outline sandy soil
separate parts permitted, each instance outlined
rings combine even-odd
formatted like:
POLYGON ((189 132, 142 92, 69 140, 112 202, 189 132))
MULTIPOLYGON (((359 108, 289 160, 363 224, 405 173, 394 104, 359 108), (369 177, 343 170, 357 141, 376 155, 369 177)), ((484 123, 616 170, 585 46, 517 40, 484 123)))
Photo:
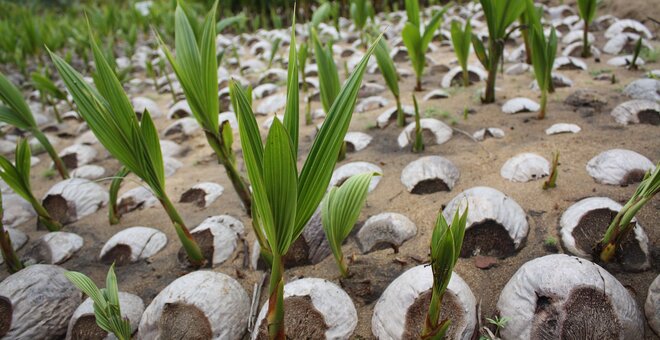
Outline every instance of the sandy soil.
MULTIPOLYGON (((522 96, 538 100, 538 94, 527 87, 534 80, 531 74, 499 77, 497 85, 501 90, 494 105, 481 105, 475 92, 483 85, 450 89, 451 98, 424 102, 420 100, 426 92, 416 93, 425 116, 444 120, 455 128, 470 133, 485 127, 499 127, 507 133, 504 139, 489 139, 478 143, 458 132, 444 145, 427 145, 423 155, 398 148, 396 141, 400 129, 393 125, 385 129, 375 128, 375 119, 382 109, 354 115, 350 130, 367 132, 375 138, 364 151, 350 154, 337 166, 354 161, 368 161, 383 168, 383 177, 379 185, 369 196, 359 221, 382 212, 396 212, 406 215, 417 224, 418 234, 395 253, 389 249, 361 255, 354 239, 350 238, 344 247, 345 255, 356 255, 367 277, 381 275, 384 271, 397 273, 426 261, 431 232, 437 214, 446 203, 461 192, 475 186, 489 186, 504 192, 521 205, 527 214, 530 230, 526 243, 516 255, 499 261, 494 269, 484 270, 476 268, 473 259, 460 259, 455 271, 469 284, 482 307, 483 318, 496 315, 496 304, 500 291, 516 270, 527 261, 548 254, 543 245, 547 237, 558 239, 558 221, 563 211, 576 201, 589 196, 607 196, 623 204, 635 190, 635 186, 621 187, 595 183, 585 170, 586 162, 601 152, 613 148, 636 150, 656 163, 660 158, 660 134, 657 126, 643 125, 619 126, 609 114, 612 108, 628 99, 620 93, 625 85, 642 75, 642 71, 634 72, 589 60, 589 71, 560 71, 574 81, 574 88, 559 88, 550 98, 547 118, 539 122, 533 113, 506 115, 499 109, 507 99, 522 96), (442 155, 456 164, 462 174, 453 191, 420 196, 408 193, 400 180, 400 172, 410 162, 424 155, 442 155), (546 191, 541 190, 542 181, 523 183, 509 182, 500 176, 499 169, 507 159, 522 152, 535 152, 549 159, 557 149, 561 154, 557 189, 546 191), (593 89, 608 100, 607 106, 592 116, 584 117, 563 102, 575 89, 593 89), (543 130, 558 122, 577 123, 582 129, 580 133, 547 136, 543 130), (610 69, 620 82, 616 84, 593 80, 590 73, 610 69), (477 111, 466 119, 461 115, 465 107, 477 111)), ((72 259, 61 265, 70 270, 82 271, 98 282, 104 281, 107 266, 97 260, 102 244, 115 233, 125 228, 140 225, 158 228, 166 233, 169 240, 165 249, 149 260, 117 268, 120 289, 141 296, 147 305, 169 282, 189 272, 175 260, 180 247, 173 228, 160 206, 125 214, 118 225, 108 225, 107 208, 64 228, 85 237, 85 245, 72 259)), ((239 218, 245 224, 249 245, 254 241, 249 219, 240 206, 239 201, 222 167, 217 164, 201 132, 184 143, 191 151, 179 159, 184 165, 175 175, 167 179, 167 191, 176 202, 185 190, 200 181, 218 182, 226 188, 224 194, 208 208, 202 209, 190 204, 175 204, 191 229, 208 216, 226 214, 239 218)), ((654 256, 654 268, 643 273, 626 273, 611 268, 612 273, 632 292, 641 307, 649 285, 660 270, 660 230, 660 200, 655 199, 639 212, 638 218, 648 234, 654 256)), ((242 267, 244 253, 237 251, 234 258, 214 269, 238 279, 250 296, 262 273, 242 267)), ((339 274, 331 256, 316 265, 294 268, 286 272, 287 282, 302 277, 320 277, 339 283, 339 274)), ((371 316, 375 302, 366 304, 355 298, 359 322, 354 334, 354 339, 371 339, 371 316)), ((41 197, 58 180, 43 177, 49 164, 46 154, 41 154, 41 163, 33 169, 32 180, 36 196, 41 197)), ((302 126, 301 131, 301 160, 310 149, 314 126, 302 126)), ((403 79, 401 86, 404 104, 411 104, 414 78, 403 79)), ((442 47, 431 56, 441 63, 447 64, 455 58, 449 47, 442 47)), ((427 91, 438 88, 443 74, 426 74, 424 87, 427 91)), ((143 94, 158 101, 165 113, 171 98, 146 89, 143 94)), ((35 220, 19 227, 34 241, 45 233, 35 229, 35 220)), ((106 168, 108 174, 116 172, 120 166, 114 159, 106 158, 96 163, 106 168)), ((155 123, 162 130, 173 122, 160 117, 155 123)), ((366 75, 364 80, 384 84, 380 75, 366 75)), ((137 185, 134 181, 126 181, 120 194, 137 185)), ((73 142, 70 138, 56 146, 59 150, 73 142)), ((402 62, 398 67, 411 69, 409 62, 402 62)), ((647 338, 651 340, 654 336, 647 325, 647 338)), ((647 69, 659 68, 656 63, 647 65, 647 69)), ((386 90, 382 95, 394 102, 386 90)), ((109 187, 109 181, 101 181, 102 186, 109 187)), ((314 102, 314 108, 320 107, 320 102, 314 102)), ((2 270, 0 279, 8 275, 2 270)))

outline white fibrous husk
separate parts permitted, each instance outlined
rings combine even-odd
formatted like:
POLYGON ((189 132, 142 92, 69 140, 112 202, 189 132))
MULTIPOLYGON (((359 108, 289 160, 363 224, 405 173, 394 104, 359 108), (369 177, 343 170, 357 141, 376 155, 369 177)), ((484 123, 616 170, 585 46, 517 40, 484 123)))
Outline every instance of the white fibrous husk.
MULTIPOLYGON (((131 332, 134 333, 137 329, 144 310, 144 302, 139 296, 121 291, 118 294, 121 313, 122 317, 126 319, 130 322, 131 332)), ((94 317, 94 303, 91 298, 87 298, 78 307, 74 312, 69 322, 68 327, 66 340, 71 340, 77 322, 80 318, 88 316, 94 317)), ((103 340, 113 340, 117 339, 114 334, 110 333, 103 340)))
POLYGON ((555 254, 534 259, 524 264, 512 277, 501 292, 497 305, 499 314, 508 318, 508 324, 500 330, 503 339, 537 339, 541 334, 533 334, 534 328, 555 326, 552 334, 564 334, 561 327, 572 320, 573 326, 584 323, 584 329, 578 332, 587 338, 591 335, 597 336, 598 330, 615 324, 620 333, 618 339, 644 339, 644 319, 634 299, 627 289, 608 272, 599 266, 587 260, 563 254, 555 254), (589 311, 581 309, 597 308, 592 306, 591 302, 571 301, 572 293, 579 289, 588 289, 596 291, 608 300, 616 319, 590 321, 579 317, 581 316, 598 313, 599 309, 589 311), (582 313, 574 314, 564 309, 568 307, 580 308, 582 313), (562 320, 562 322, 555 322, 550 320, 562 320))
POLYGON ((363 99, 359 101, 355 108, 355 112, 361 113, 374 110, 380 108, 384 107, 388 105, 389 101, 383 97, 379 96, 372 96, 363 99))
POLYGON ((347 132, 344 139, 346 143, 351 145, 354 151, 360 151, 366 148, 372 140, 371 136, 365 133, 361 132, 347 132))
POLYGON ((431 91, 430 91, 423 97, 423 101, 427 101, 441 99, 449 98, 449 93, 441 89, 436 89, 431 91))
POLYGON ((552 135, 566 133, 577 133, 581 131, 581 129, 578 125, 569 123, 557 123, 550 126, 547 130, 546 128, 545 133, 548 135, 552 135))
POLYGON ((103 167, 96 165, 85 165, 75 169, 70 172, 70 176, 73 178, 81 178, 89 180, 96 180, 103 177, 105 174, 105 170, 103 167))
POLYGON ((281 110, 285 107, 286 103, 286 96, 282 94, 275 94, 277 95, 272 95, 268 97, 264 98, 258 106, 254 113, 260 115, 267 115, 275 113, 281 110))
POLYGON ((192 117, 193 115, 190 106, 186 100, 181 100, 176 103, 168 110, 167 117, 169 119, 178 119, 186 117, 192 117))
POLYGON ((660 105, 658 102, 649 100, 632 100, 620 104, 612 110, 611 114, 615 119, 616 122, 623 125, 634 124, 640 123, 640 113, 652 115, 660 116, 660 105))
MULTIPOLYGON (((395 279, 386 289, 375 305, 371 323, 374 336, 381 340, 401 340, 406 326, 406 317, 409 309, 419 296, 431 289, 433 284, 433 274, 430 265, 419 265, 408 270, 395 279)), ((459 275, 453 272, 445 294, 453 294, 461 308, 462 316, 459 320, 452 319, 450 326, 458 337, 453 339, 467 340, 472 339, 476 326, 477 318, 476 299, 469 287, 459 275)))
POLYGON ((357 239, 362 252, 367 253, 373 251, 376 246, 385 245, 398 249, 404 242, 414 237, 417 233, 417 228, 415 224, 405 216, 401 214, 389 212, 385 212, 371 217, 367 220, 357 233, 357 239))
POLYGON ((377 186, 383 174, 382 169, 374 164, 371 163, 358 161, 345 164, 338 168, 334 170, 329 185, 330 187, 335 186, 339 186, 346 180, 352 176, 364 173, 368 173, 375 172, 381 175, 377 176, 373 176, 369 185, 368 192, 373 191, 377 186))
MULTIPOLYGON (((245 291, 237 281, 229 276, 221 273, 209 271, 197 271, 185 275, 175 280, 158 294, 145 310, 142 316, 138 331, 139 337, 143 339, 156 339, 166 336, 162 331, 161 317, 167 305, 190 305, 204 314, 211 329, 213 340, 241 340, 245 332, 249 315, 250 301, 245 291)), ((195 327, 196 325, 179 324, 175 327, 195 327)))
POLYGON ((158 203, 158 200, 153 194, 150 190, 143 186, 139 186, 134 188, 127 191, 123 194, 118 197, 117 204, 118 209, 121 213, 125 213, 133 211, 137 209, 143 209, 151 207, 158 203))
POLYGON ((221 264, 231 257, 235 250, 240 239, 244 237, 244 226, 239 220, 227 215, 221 215, 217 216, 213 216, 206 219, 190 232, 194 235, 207 230, 209 230, 213 238, 213 246, 212 265, 216 266, 221 264))
POLYGON ((128 262, 134 262, 154 256, 164 248, 167 243, 167 236, 162 232, 154 228, 139 226, 135 226, 120 231, 112 236, 103 246, 100 252, 99 258, 106 262, 114 262, 115 258, 106 259, 106 257, 116 246, 126 246, 131 250, 128 258, 128 262))
POLYGON ((409 163, 402 171, 401 176, 401 180, 409 192, 413 192, 417 186, 426 181, 441 180, 447 187, 450 192, 453 188, 460 175, 458 168, 449 159, 439 156, 426 156, 409 163))
POLYGON ((463 212, 469 206, 466 224, 466 231, 473 225, 489 220, 496 222, 505 229, 513 241, 516 250, 520 248, 529 231, 529 227, 525 213, 518 203, 498 190, 488 187, 474 187, 464 191, 453 198, 447 205, 443 211, 443 215, 447 221, 451 221, 457 211, 463 212))
POLYGON ((63 199, 66 204, 66 211, 54 211, 48 210, 52 217, 57 216, 57 218, 61 223, 66 224, 74 222, 88 215, 92 214, 102 207, 108 204, 109 197, 108 192, 101 186, 88 180, 79 178, 73 178, 61 181, 51 187, 45 195, 42 203, 47 210, 49 209, 49 201, 55 201, 63 199))
POLYGON ((582 60, 578 58, 574 57, 561 56, 555 59, 553 67, 554 70, 587 70, 587 64, 582 60))
POLYGON ((482 141, 486 139, 488 137, 492 137, 498 139, 502 139, 505 135, 505 134, 503 130, 498 128, 491 127, 489 128, 485 128, 478 130, 474 133, 473 133, 472 137, 478 141, 482 141))
POLYGON ((645 312, 649 325, 654 332, 658 335, 660 335, 660 275, 658 275, 651 284, 649 288, 645 304, 645 312))
POLYGON ((2 219, 3 225, 11 228, 16 227, 32 219, 37 214, 31 204, 19 195, 12 193, 4 193, 3 190, 2 204, 4 212, 2 219))
POLYGON ((56 231, 58 232, 50 232, 42 236, 28 253, 26 257, 30 260, 36 261, 40 263, 53 264, 60 264, 68 260, 74 254, 81 249, 84 243, 84 239, 80 236, 76 234, 68 232, 56 231))
POLYGON ((180 201, 183 202, 192 202, 197 204, 197 206, 205 208, 209 206, 216 200, 221 196, 224 191, 224 187, 219 184, 211 182, 203 182, 196 184, 182 194, 180 201), (203 192, 203 197, 195 198, 191 197, 197 192, 203 192))
POLYGON ((502 167, 499 174, 504 178, 514 182, 526 182, 540 179, 549 175, 550 171, 550 163, 545 158, 533 153, 521 153, 507 160, 502 167))
POLYGON ((530 99, 522 97, 517 97, 519 98, 514 98, 507 101, 502 107, 502 112, 509 114, 521 113, 526 112, 536 112, 540 109, 540 105, 534 101, 530 99))
POLYGON ((59 152, 59 156, 67 166, 68 168, 73 169, 90 163, 94 161, 97 155, 97 151, 93 147, 83 144, 74 144, 59 152))
MULTIPOLYGON (((576 244, 576 240, 573 232, 580 222, 583 217, 588 213, 595 210, 606 209, 610 210, 614 212, 618 212, 623 208, 620 204, 609 198, 605 197, 589 197, 579 201, 568 208, 562 215, 560 219, 560 234, 563 246, 569 253, 586 259, 593 260, 592 255, 592 249, 582 249, 576 244)), ((650 262, 649 239, 643 228, 634 217, 631 222, 636 224, 632 230, 635 240, 638 244, 642 253, 644 254, 644 261, 640 263, 623 263, 624 267, 636 270, 644 270, 650 268, 650 262)))
POLYGON ((178 119, 172 124, 166 128, 163 132, 163 136, 174 136, 183 139, 189 138, 202 128, 194 117, 184 117, 179 119, 178 119))
POLYGON ((3 318, 10 318, 9 330, 3 328, 3 337, 9 339, 59 339, 65 335, 69 319, 82 300, 82 295, 79 291, 64 275, 65 269, 55 265, 36 264, 28 267, 8 277, 0 283, 0 297, 3 305, 3 318))
POLYGON ((632 82, 625 87, 623 91, 624 94, 633 99, 640 99, 649 100, 653 101, 660 102, 660 80, 656 79, 639 79, 632 82))
MULTIPOLYGON (((452 137, 453 129, 438 119, 429 118, 420 119, 420 129, 430 131, 434 135, 436 144, 439 145, 445 143, 452 137)), ((404 148, 414 141, 415 137, 415 122, 411 122, 399 135, 397 141, 400 148, 404 148)))
MULTIPOLYGON (((377 118, 376 125, 380 128, 384 128, 388 126, 392 122, 396 120, 397 110, 398 110, 396 106, 387 109, 382 112, 377 118)), ((409 117, 413 117, 415 112, 413 106, 406 105, 402 105, 402 109, 404 112, 404 116, 409 117)))
MULTIPOLYGON (((284 287, 284 299, 295 296, 306 296, 310 297, 312 305, 323 317, 328 328, 325 333, 327 339, 346 340, 350 339, 357 324, 357 312, 351 299, 347 293, 341 288, 335 284, 326 280, 315 278, 305 278, 287 283, 284 287)), ((264 321, 268 308, 267 301, 261 309, 256 322, 257 327, 264 321)), ((252 332, 252 340, 255 340, 259 332, 252 332)))
MULTIPOLYGON (((444 88, 448 88, 457 83, 463 85, 462 71, 462 67, 454 67, 442 78, 441 85, 444 88)), ((476 83, 481 81, 487 78, 487 74, 485 70, 478 66, 468 65, 468 71, 470 83, 476 83)))
POLYGON ((598 183, 613 185, 626 185, 635 180, 642 174, 655 168, 654 164, 646 157, 634 151, 623 149, 612 149, 603 152, 590 160, 586 165, 586 169, 590 176, 595 179, 598 183))
POLYGON ((131 100, 135 113, 141 116, 146 109, 149 113, 152 118, 157 118, 162 116, 163 114, 156 102, 148 98, 144 97, 136 97, 131 100))

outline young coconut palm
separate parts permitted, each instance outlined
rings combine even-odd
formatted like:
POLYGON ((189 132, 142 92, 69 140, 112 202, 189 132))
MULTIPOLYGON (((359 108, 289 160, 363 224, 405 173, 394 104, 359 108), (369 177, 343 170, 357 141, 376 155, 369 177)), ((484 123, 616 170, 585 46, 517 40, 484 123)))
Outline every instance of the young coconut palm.
POLYGON ((411 150, 415 153, 419 153, 423 152, 424 148, 425 148, 423 140, 423 136, 420 121, 420 116, 418 103, 414 94, 413 99, 415 115, 415 139, 411 150))
POLYGON ((583 44, 582 57, 587 58, 591 56, 590 46, 588 40, 589 26, 592 22, 594 20, 598 3, 598 0, 577 0, 578 9, 580 17, 584 21, 583 34, 583 44))
POLYGON ((51 217, 48 212, 34 196, 31 189, 30 181, 31 159, 31 152, 27 140, 22 140, 17 143, 15 153, 15 165, 3 156, 0 156, 0 176, 12 190, 31 204, 38 216, 38 223, 50 231, 59 231, 62 227, 61 223, 51 217))
POLYGON ((159 200, 172 222, 190 262, 193 266, 201 266, 204 261, 200 248, 189 232, 183 220, 165 192, 165 182, 164 167, 158 133, 149 114, 146 110, 139 123, 131 104, 116 76, 105 59, 89 26, 90 41, 97 71, 95 79, 96 89, 89 85, 78 72, 57 55, 51 53, 52 60, 78 107, 81 116, 104 147, 125 167, 144 181, 159 200))
POLYGON ((544 119, 546 112, 548 93, 553 89, 552 82, 552 71, 557 49, 557 36, 554 28, 552 28, 549 38, 546 39, 540 19, 537 15, 536 8, 532 0, 527 0, 527 13, 529 20, 529 29, 531 34, 532 58, 532 63, 537 83, 541 92, 541 101, 538 119, 544 119))
POLYGON ((343 242, 353 229, 367 196, 369 185, 373 176, 380 175, 377 173, 363 173, 351 177, 344 182, 339 188, 335 187, 331 188, 322 203, 321 213, 323 228, 336 261, 341 274, 344 278, 348 277, 349 273, 348 267, 345 261, 341 247, 343 242))
POLYGON ((457 21, 453 21, 451 25, 451 36, 453 47, 459 63, 462 69, 463 86, 468 87, 470 83, 467 60, 469 56, 472 37, 472 31, 470 19, 468 19, 463 30, 457 21))
POLYGON ((421 23, 419 5, 418 0, 406 0, 406 10, 408 19, 402 31, 402 37, 404 44, 407 48, 409 57, 416 75, 416 91, 422 91, 422 78, 426 60, 425 57, 426 52, 435 32, 441 24, 441 20, 448 7, 444 8, 440 11, 435 12, 431 19, 425 28, 424 33, 420 32, 421 28, 421 23))
POLYGON ((401 127, 405 126, 405 115, 401 105, 400 94, 398 83, 399 77, 395 66, 390 54, 389 49, 385 40, 380 40, 374 52, 379 68, 388 87, 392 93, 395 99, 397 107, 397 125, 401 127))
POLYGON ((498 68, 500 62, 503 56, 505 41, 512 32, 506 30, 512 25, 525 9, 525 4, 524 0, 480 0, 486 19, 489 33, 487 50, 478 36, 473 35, 472 41, 475 53, 488 73, 485 95, 482 99, 482 103, 491 103, 495 102, 495 87, 498 68))
POLYGON ((203 128, 208 142, 216 154, 219 163, 223 165, 231 182, 247 212, 251 212, 251 196, 247 182, 239 172, 235 155, 232 149, 231 128, 228 124, 219 125, 219 109, 216 50, 215 37, 215 16, 217 1, 208 14, 202 26, 196 31, 183 7, 179 4, 175 12, 175 33, 176 59, 165 45, 161 39, 159 39, 162 48, 166 55, 180 82, 194 117, 203 128))
POLYGON ((325 112, 328 113, 340 90, 340 85, 339 74, 334 60, 331 43, 324 48, 321 43, 317 35, 315 30, 312 30, 312 36, 315 50, 315 54, 318 68, 319 86, 321 100, 325 112))
POLYGON ((94 313, 96 322, 99 327, 104 330, 115 335, 120 340, 130 340, 132 335, 131 325, 128 319, 122 317, 118 291, 117 278, 114 271, 114 263, 109 270, 106 279, 106 288, 100 290, 91 279, 82 273, 70 271, 64 273, 68 280, 72 282, 73 284, 93 301, 94 313))
POLYGON ((70 178, 66 167, 45 135, 41 132, 29 107, 22 96, 19 90, 0 72, 0 99, 5 105, 0 105, 0 121, 14 126, 19 129, 24 130, 29 132, 37 139, 47 152, 53 161, 55 167, 62 178, 65 179, 70 178))
POLYGON ((53 108, 57 122, 60 123, 63 121, 57 108, 57 101, 66 101, 71 108, 72 105, 68 101, 66 93, 58 88, 52 80, 46 75, 36 72, 31 73, 31 80, 32 84, 39 92, 46 104, 53 108))
POLYGON ((364 33, 366 24, 369 17, 373 22, 375 14, 373 6, 370 0, 352 0, 350 6, 350 15, 356 28, 359 32, 363 43, 366 47, 366 42, 364 33))
POLYGON ((629 66, 630 71, 631 70, 638 70, 638 64, 639 56, 641 52, 643 45, 643 38, 640 34, 640 36, 635 45, 631 62, 629 66))
POLYGON ((550 174, 547 180, 543 183, 542 190, 546 190, 557 187, 556 186, 556 182, 558 174, 558 170, 557 169, 559 165, 559 151, 555 151, 557 152, 553 152, 552 162, 550 174))
POLYGON ((296 59, 295 31, 292 26, 289 62, 287 104, 283 120, 275 119, 271 126, 264 147, 256 120, 245 92, 235 81, 230 84, 230 93, 237 113, 242 147, 254 196, 253 223, 262 248, 269 251, 272 265, 269 289, 269 305, 267 317, 269 338, 274 339, 285 339, 284 319, 283 276, 284 269, 282 259, 287 253, 291 245, 299 236, 321 201, 330 181, 340 147, 348 129, 367 62, 376 46, 371 46, 346 82, 329 110, 325 121, 317 134, 307 158, 299 173, 296 164, 298 145, 298 74, 296 59), (259 234, 266 234, 263 238, 259 234))
POLYGON ((432 294, 428 312, 422 333, 422 339, 428 339, 439 340, 444 339, 450 323, 450 319, 439 320, 442 301, 443 296, 451 279, 452 273, 461 251, 465 231, 468 209, 467 207, 461 216, 457 210, 450 225, 448 225, 442 213, 439 213, 432 236, 431 247, 431 266, 433 274, 433 279, 432 294))
POLYGON ((12 274, 24 268, 23 263, 19 259, 13 247, 9 232, 5 229, 2 220, 4 217, 4 212, 2 204, 2 194, 0 191, 0 249, 2 253, 2 257, 5 263, 10 274, 12 274))
POLYGON ((609 262, 613 259, 624 240, 636 224, 632 220, 640 209, 645 205, 652 200, 654 196, 660 192, 660 163, 658 163, 652 174, 650 171, 646 173, 644 180, 640 183, 635 192, 628 202, 620 210, 612 221, 599 245, 600 251, 600 259, 605 262, 609 262))

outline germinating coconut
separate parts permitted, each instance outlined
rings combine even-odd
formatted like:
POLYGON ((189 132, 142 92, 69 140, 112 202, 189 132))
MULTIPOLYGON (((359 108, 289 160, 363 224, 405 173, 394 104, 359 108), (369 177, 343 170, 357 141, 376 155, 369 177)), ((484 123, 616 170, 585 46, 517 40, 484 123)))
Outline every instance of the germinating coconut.
POLYGON ((167 240, 167 236, 162 232, 156 229, 148 227, 137 226, 122 230, 112 236, 103 246, 99 255, 101 262, 108 264, 114 263, 119 266, 145 259, 153 256, 165 247, 167 240))
POLYGON ((398 213, 386 212, 372 216, 366 220, 356 235, 362 253, 367 253, 379 249, 384 246, 391 247, 397 251, 402 244, 413 237, 417 234, 417 226, 407 217, 398 213))

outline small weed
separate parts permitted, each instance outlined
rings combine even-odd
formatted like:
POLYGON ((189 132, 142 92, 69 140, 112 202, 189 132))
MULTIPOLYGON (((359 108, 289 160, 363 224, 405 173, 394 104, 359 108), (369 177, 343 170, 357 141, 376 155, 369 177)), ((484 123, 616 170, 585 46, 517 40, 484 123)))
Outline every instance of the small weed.
POLYGON ((603 74, 611 74, 612 72, 612 70, 610 69, 600 69, 596 70, 590 71, 590 75, 593 77, 596 77, 603 74))
POLYGON ((42 177, 43 177, 46 179, 50 179, 54 178, 57 174, 56 170, 51 168, 49 168, 42 173, 42 177))
POLYGON ((499 336, 500 330, 504 328, 510 319, 507 317, 499 317, 497 316, 493 318, 486 318, 488 323, 495 326, 496 328, 494 332, 487 327, 483 327, 483 331, 487 334, 480 336, 479 340, 495 340, 500 339, 499 336))
POLYGON ((657 62, 660 58, 660 49, 654 49, 646 47, 643 47, 640 53, 640 56, 644 61, 648 63, 652 63, 657 62))
POLYGON ((544 245, 550 247, 556 247, 558 242, 556 238, 552 236, 547 236, 544 241, 544 245))

